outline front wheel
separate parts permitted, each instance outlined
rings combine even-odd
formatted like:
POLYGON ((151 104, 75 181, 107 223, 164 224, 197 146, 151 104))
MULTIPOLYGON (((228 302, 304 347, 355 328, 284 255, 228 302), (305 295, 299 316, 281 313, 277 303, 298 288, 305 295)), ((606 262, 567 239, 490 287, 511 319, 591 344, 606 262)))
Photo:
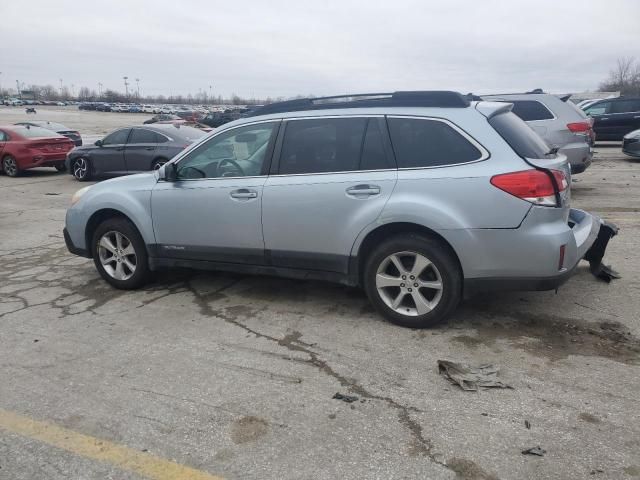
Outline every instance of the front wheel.
POLYGON ((17 162, 15 158, 9 155, 8 155, 3 158, 2 163, 2 169, 6 175, 11 177, 15 177, 20 174, 20 170, 18 166, 17 162))
POLYGON ((102 277, 113 286, 120 289, 137 289, 145 283, 149 275, 148 258, 144 241, 136 228, 129 220, 122 218, 110 218, 100 224, 93 235, 92 248, 92 254, 96 268, 102 277))
POLYGON ((88 181, 91 177, 91 173, 89 160, 83 157, 75 158, 71 163, 71 171, 74 177, 79 181, 88 181))
POLYGON ((364 272, 364 283, 366 292, 374 307, 388 320, 399 325, 414 328, 430 327, 446 319, 455 309, 460 301, 462 289, 462 275, 456 259, 450 250, 436 239, 416 234, 406 234, 393 237, 385 241, 373 250, 366 262, 364 272))

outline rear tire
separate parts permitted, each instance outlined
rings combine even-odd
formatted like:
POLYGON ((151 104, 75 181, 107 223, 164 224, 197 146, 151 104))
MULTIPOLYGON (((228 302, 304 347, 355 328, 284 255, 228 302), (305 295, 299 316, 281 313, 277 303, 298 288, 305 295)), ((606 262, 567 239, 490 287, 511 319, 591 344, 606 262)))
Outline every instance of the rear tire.
POLYGON ((71 162, 71 172, 76 179, 81 182, 90 180, 92 176, 91 170, 91 166, 90 162, 87 158, 83 157, 78 157, 71 162))
POLYGON ((140 234, 136 228, 129 220, 117 217, 105 220, 95 230, 92 240, 91 251, 95 266, 102 277, 115 288, 128 290, 136 289, 145 284, 149 275, 148 257, 145 244, 140 234))
POLYGON ((462 274, 457 261, 450 249, 434 238, 418 234, 410 233, 392 237, 384 241, 373 250, 366 260, 364 271, 364 284, 365 290, 374 308, 392 323, 411 328, 423 328, 433 326, 445 320, 456 308, 461 299, 462 289, 462 274))
POLYGON ((11 177, 15 177, 19 176, 21 172, 18 166, 16 159, 10 155, 6 155, 2 160, 2 169, 5 174, 11 177))

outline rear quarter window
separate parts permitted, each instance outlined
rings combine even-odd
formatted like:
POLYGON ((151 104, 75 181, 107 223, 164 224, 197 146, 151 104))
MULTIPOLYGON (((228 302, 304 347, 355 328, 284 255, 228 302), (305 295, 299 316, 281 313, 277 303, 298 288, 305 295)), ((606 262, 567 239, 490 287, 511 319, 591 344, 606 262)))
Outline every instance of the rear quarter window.
POLYGON ((483 157, 483 153, 463 135, 447 123, 438 120, 394 117, 389 117, 388 123, 391 139, 397 162, 399 168, 409 168, 432 167, 451 165, 466 163, 478 160, 483 157))

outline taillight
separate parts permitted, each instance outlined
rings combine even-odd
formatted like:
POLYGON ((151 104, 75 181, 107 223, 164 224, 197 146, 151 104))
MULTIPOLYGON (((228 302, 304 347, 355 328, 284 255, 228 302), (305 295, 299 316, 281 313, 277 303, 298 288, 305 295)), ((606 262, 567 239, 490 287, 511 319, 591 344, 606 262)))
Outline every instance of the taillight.
POLYGON ((592 126, 591 121, 587 120, 580 122, 569 123, 568 122, 567 127, 571 132, 576 133, 585 133, 589 132, 592 128, 592 126))
POLYGON ((512 195, 537 205, 552 206, 557 206, 556 194, 563 191, 568 187, 568 183, 563 172, 556 170, 549 170, 545 171, 533 169, 529 170, 496 175, 491 178, 491 184, 500 189, 512 195), (558 189, 557 191, 551 176, 552 174, 558 189))

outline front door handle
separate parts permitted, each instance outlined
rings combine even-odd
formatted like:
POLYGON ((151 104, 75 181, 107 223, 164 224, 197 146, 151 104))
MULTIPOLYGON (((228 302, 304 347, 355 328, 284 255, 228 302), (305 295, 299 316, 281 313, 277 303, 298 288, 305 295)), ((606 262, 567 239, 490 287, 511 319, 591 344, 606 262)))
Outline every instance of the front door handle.
POLYGON ((238 189, 238 190, 231 191, 230 196, 235 199, 253 199, 258 197, 258 195, 257 191, 246 189, 238 189))
POLYGON ((347 195, 358 197, 363 196, 371 196, 380 194, 381 190, 379 186, 373 185, 362 184, 351 187, 347 188, 346 191, 347 195))

